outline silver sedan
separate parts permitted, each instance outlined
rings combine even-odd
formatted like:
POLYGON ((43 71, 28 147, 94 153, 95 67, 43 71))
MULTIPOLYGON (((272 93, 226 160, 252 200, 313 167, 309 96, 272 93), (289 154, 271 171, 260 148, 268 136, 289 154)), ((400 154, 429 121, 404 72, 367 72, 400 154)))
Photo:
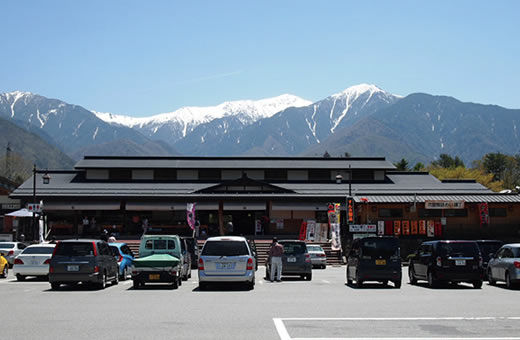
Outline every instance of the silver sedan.
POLYGON ((508 244, 504 245, 491 257, 487 268, 487 272, 490 284, 493 285, 498 281, 505 281, 507 288, 512 289, 520 282, 520 243, 516 243, 514 244, 508 244))

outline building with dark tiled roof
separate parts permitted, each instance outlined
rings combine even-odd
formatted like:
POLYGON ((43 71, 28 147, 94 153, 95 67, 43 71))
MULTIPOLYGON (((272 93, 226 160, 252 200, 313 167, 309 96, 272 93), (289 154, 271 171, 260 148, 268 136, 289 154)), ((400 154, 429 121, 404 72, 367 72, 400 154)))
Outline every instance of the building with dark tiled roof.
MULTIPOLYGON (((398 233, 400 237, 429 237, 421 232, 421 222, 435 224, 435 237, 460 237, 464 238, 493 237, 513 238, 519 236, 520 214, 520 196, 516 194, 497 194, 472 180, 440 181, 426 172, 396 172, 393 164, 383 158, 244 157, 117 157, 87 156, 78 162, 73 171, 48 171, 49 183, 45 185, 41 179, 43 172, 37 173, 36 190, 37 201, 43 201, 43 209, 47 224, 57 234, 95 234, 105 227, 123 234, 140 235, 145 218, 151 228, 187 233, 186 218, 186 203, 196 203, 196 216, 205 234, 284 235, 298 235, 302 222, 311 220, 326 224, 328 203, 334 202, 342 205, 341 223, 346 221, 345 207, 348 195, 352 196, 354 219, 351 224, 379 224, 384 233, 398 233), (228 222, 233 222, 233 231, 225 229, 228 222), (487 219, 482 219, 483 209, 487 211, 487 219)), ((33 184, 32 177, 13 192, 10 196, 28 203, 32 200, 33 184)))

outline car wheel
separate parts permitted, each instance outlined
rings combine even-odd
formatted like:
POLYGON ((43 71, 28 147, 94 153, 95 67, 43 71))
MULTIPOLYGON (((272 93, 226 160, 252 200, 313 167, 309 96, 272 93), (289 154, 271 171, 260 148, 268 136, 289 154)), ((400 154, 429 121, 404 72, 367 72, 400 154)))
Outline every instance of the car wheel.
POLYGON ((431 271, 429 271, 428 274, 428 284, 430 288, 434 288, 438 286, 437 280, 435 280, 431 271))
POLYGON ((506 272, 505 277, 506 286, 508 289, 512 289, 514 288, 514 284, 513 283, 511 280, 509 272, 506 272))
POLYGON ((483 283, 483 281, 482 280, 478 280, 476 281, 475 281, 472 283, 475 289, 480 289, 482 287, 483 283))
POLYGON ((135 280, 133 280, 133 289, 138 289, 140 286, 141 285, 139 281, 135 280))
POLYGON ((321 267, 324 269, 326 269, 326 264, 325 264, 321 267))
POLYGON ((401 280, 397 281, 392 282, 394 283, 394 287, 398 289, 401 288, 401 280))
POLYGON ((114 285, 118 285, 119 281, 119 274, 120 273, 116 272, 114 280, 111 282, 113 286, 114 285))
POLYGON ((414 270, 413 272, 413 267, 411 266, 409 266, 408 275, 409 273, 409 280, 410 284, 415 285, 417 283, 417 279, 415 277, 414 270))
POLYGON ((310 281, 312 280, 312 274, 308 274, 305 276, 305 280, 310 281))
POLYGON ((381 282, 383 286, 387 286, 388 285, 388 281, 386 280, 382 281, 381 282))
POLYGON ((51 283, 51 289, 54 290, 58 290, 60 287, 60 283, 56 283, 55 282, 51 283))
POLYGON ((106 275, 103 271, 102 275, 100 284, 99 282, 97 286, 100 289, 105 289, 106 287, 106 283, 107 277, 106 279, 106 275))
POLYGON ((491 270, 489 269, 488 269, 488 279, 489 285, 495 285, 496 283, 496 282, 493 278, 491 274, 491 270))
POLYGON ((17 273, 16 278, 18 281, 24 281, 26 277, 22 275, 18 274, 17 273))

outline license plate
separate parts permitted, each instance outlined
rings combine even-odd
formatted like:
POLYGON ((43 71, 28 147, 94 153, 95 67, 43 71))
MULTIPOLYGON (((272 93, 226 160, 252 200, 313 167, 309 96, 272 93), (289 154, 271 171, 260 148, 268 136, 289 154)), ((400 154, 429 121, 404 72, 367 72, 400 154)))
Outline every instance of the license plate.
POLYGON ((68 265, 67 267, 67 271, 79 271, 79 265, 68 265))
POLYGON ((235 263, 217 263, 216 265, 217 269, 222 270, 229 270, 234 269, 235 265, 235 263))
POLYGON ((455 260, 455 265, 458 266, 465 266, 466 264, 466 260, 455 260))
POLYGON ((287 262, 294 262, 292 263, 296 262, 296 258, 294 257, 289 257, 287 260, 287 262))
POLYGON ((376 265, 386 265, 386 260, 384 259, 378 259, 375 261, 376 265))
POLYGON ((149 280, 159 280, 160 278, 160 274, 149 274, 149 280))

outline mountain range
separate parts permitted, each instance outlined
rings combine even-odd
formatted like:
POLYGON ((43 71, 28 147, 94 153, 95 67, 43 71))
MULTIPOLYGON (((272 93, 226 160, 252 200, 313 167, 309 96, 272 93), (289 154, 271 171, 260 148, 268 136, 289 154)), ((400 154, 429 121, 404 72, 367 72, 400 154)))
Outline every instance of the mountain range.
POLYGON ((517 126, 520 119, 520 111, 497 106, 461 102, 452 97, 415 93, 404 97, 387 92, 374 85, 359 84, 315 102, 287 94, 269 99, 233 101, 210 107, 184 107, 172 112, 140 118, 97 112, 75 105, 25 92, 0 93, 0 117, 38 136, 52 147, 57 147, 73 159, 79 159, 84 155, 159 155, 238 156, 242 155, 297 156, 322 156, 326 151, 333 156, 341 156, 348 152, 351 156, 385 156, 393 162, 405 157, 411 163, 418 162, 429 163, 441 153, 457 155, 468 164, 488 152, 519 153, 520 142, 517 126))

